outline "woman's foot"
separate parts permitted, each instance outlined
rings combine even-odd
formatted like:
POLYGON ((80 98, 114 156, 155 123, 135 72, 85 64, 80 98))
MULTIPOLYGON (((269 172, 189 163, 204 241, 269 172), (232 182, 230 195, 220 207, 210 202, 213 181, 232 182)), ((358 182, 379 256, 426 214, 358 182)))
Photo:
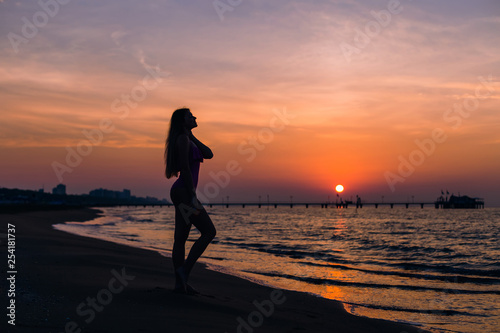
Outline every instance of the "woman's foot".
POLYGON ((187 275, 185 270, 182 266, 175 270, 176 276, 176 285, 174 289, 174 292, 179 293, 184 293, 190 295, 197 295, 201 293, 195 289, 187 283, 187 275))
POLYGON ((186 284, 186 293, 189 295, 198 295, 201 293, 198 291, 188 284, 186 284))
POLYGON ((172 292, 176 293, 190 295, 198 295, 201 293, 198 291, 188 284, 187 284, 185 288, 181 285, 176 285, 172 292))
POLYGON ((176 284, 176 288, 174 289, 183 289, 185 292, 187 288, 187 275, 185 271, 184 267, 180 266, 176 271, 176 275, 177 279, 176 284))
POLYGON ((177 286, 177 284, 173 290, 174 293, 185 294, 186 294, 186 289, 181 286, 177 286))

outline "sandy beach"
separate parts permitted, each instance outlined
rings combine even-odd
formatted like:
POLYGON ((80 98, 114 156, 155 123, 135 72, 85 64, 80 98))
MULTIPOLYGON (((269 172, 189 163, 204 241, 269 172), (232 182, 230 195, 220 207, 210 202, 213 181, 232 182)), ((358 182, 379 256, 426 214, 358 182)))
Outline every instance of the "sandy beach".
MULTIPOLYGON (((53 224, 69 221, 84 221, 92 219, 98 215, 99 211, 88 209, 63 210, 0 213, 4 267, 7 262, 7 250, 6 237, 8 224, 15 226, 15 253, 16 257, 15 296, 11 298, 2 292, 2 305, 8 315, 8 302, 15 301, 15 326, 7 323, 12 318, 4 314, 2 326, 9 332, 180 332, 365 332, 401 333, 422 332, 417 328, 399 323, 353 316, 346 312, 340 303, 303 293, 269 288, 236 277, 205 269, 202 264, 196 264, 190 283, 201 291, 201 295, 192 296, 173 293, 173 273, 170 259, 154 252, 70 234, 52 228, 53 224)), ((2 277, 2 290, 13 288, 7 276, 2 277)))

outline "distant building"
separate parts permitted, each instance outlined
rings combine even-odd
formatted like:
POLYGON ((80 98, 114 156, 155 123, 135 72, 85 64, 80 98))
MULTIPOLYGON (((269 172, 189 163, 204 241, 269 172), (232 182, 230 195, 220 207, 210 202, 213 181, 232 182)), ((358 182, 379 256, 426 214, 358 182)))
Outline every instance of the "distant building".
POLYGON ((89 192, 90 197, 96 197, 112 199, 130 199, 131 197, 131 191, 125 188, 122 192, 118 191, 114 191, 100 188, 99 189, 95 189, 89 192))
POLYGON ((116 196, 115 192, 110 190, 99 188, 100 189, 95 189, 89 192, 89 195, 93 197, 108 198, 116 198, 116 196))
POLYGON ((130 199, 131 197, 131 191, 127 189, 125 189, 121 192, 117 192, 118 198, 123 199, 130 199))
POLYGON ((60 184, 58 185, 52 189, 52 194, 57 195, 66 195, 66 186, 64 184, 60 184))

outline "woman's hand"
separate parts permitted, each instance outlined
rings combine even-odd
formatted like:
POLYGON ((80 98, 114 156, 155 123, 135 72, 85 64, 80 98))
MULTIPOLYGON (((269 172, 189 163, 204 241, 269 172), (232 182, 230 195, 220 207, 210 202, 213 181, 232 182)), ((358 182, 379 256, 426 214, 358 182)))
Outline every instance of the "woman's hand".
POLYGON ((201 152, 204 159, 209 159, 213 158, 213 153, 209 147, 205 145, 200 141, 190 132, 189 137, 190 140, 195 143, 195 144, 201 152))

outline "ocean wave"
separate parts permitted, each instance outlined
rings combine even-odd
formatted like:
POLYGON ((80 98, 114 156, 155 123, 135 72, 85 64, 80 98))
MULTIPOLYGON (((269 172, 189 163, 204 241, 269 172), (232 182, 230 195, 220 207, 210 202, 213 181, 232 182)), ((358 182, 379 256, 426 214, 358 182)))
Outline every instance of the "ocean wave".
POLYGON ((219 242, 222 244, 235 246, 239 248, 263 252, 279 256, 283 256, 297 259, 306 258, 311 258, 327 260, 342 260, 342 258, 333 254, 341 251, 330 249, 327 251, 311 251, 309 246, 306 245, 296 244, 287 245, 283 244, 254 243, 227 241, 231 238, 227 238, 219 242))
POLYGON ((325 264, 309 262, 301 262, 301 264, 311 266, 333 268, 331 269, 349 270, 358 271, 371 274, 387 276, 394 276, 410 278, 414 279, 427 280, 448 282, 455 283, 471 283, 485 285, 493 285, 500 284, 500 279, 487 277, 479 277, 460 275, 451 275, 411 273, 400 271, 374 270, 335 264, 325 264))
POLYGON ((94 220, 90 221, 84 222, 66 222, 63 224, 67 225, 74 226, 93 227, 110 226, 115 226, 116 224, 116 222, 101 222, 94 220))
POLYGON ((387 266, 395 267, 400 268, 405 270, 424 271, 429 271, 454 275, 465 275, 485 277, 500 278, 500 269, 496 268, 488 269, 483 269, 465 268, 455 267, 447 265, 435 264, 412 263, 406 262, 399 262, 395 263, 386 263, 387 266))
POLYGON ((440 315, 449 316, 455 316, 460 315, 460 316, 483 317, 488 317, 488 315, 484 315, 465 311, 460 311, 448 309, 422 309, 410 308, 394 306, 388 306, 372 304, 362 304, 343 301, 342 303, 349 305, 373 309, 389 311, 393 311, 413 313, 426 314, 440 315))
POLYGON ((345 286, 361 288, 384 289, 394 289, 416 291, 431 291, 449 294, 485 294, 500 295, 500 290, 473 290, 457 289, 410 285, 390 284, 367 283, 359 282, 339 281, 339 280, 310 277, 304 277, 282 273, 278 273, 254 271, 245 271, 248 273, 271 277, 284 278, 308 283, 316 285, 322 285, 345 286))

